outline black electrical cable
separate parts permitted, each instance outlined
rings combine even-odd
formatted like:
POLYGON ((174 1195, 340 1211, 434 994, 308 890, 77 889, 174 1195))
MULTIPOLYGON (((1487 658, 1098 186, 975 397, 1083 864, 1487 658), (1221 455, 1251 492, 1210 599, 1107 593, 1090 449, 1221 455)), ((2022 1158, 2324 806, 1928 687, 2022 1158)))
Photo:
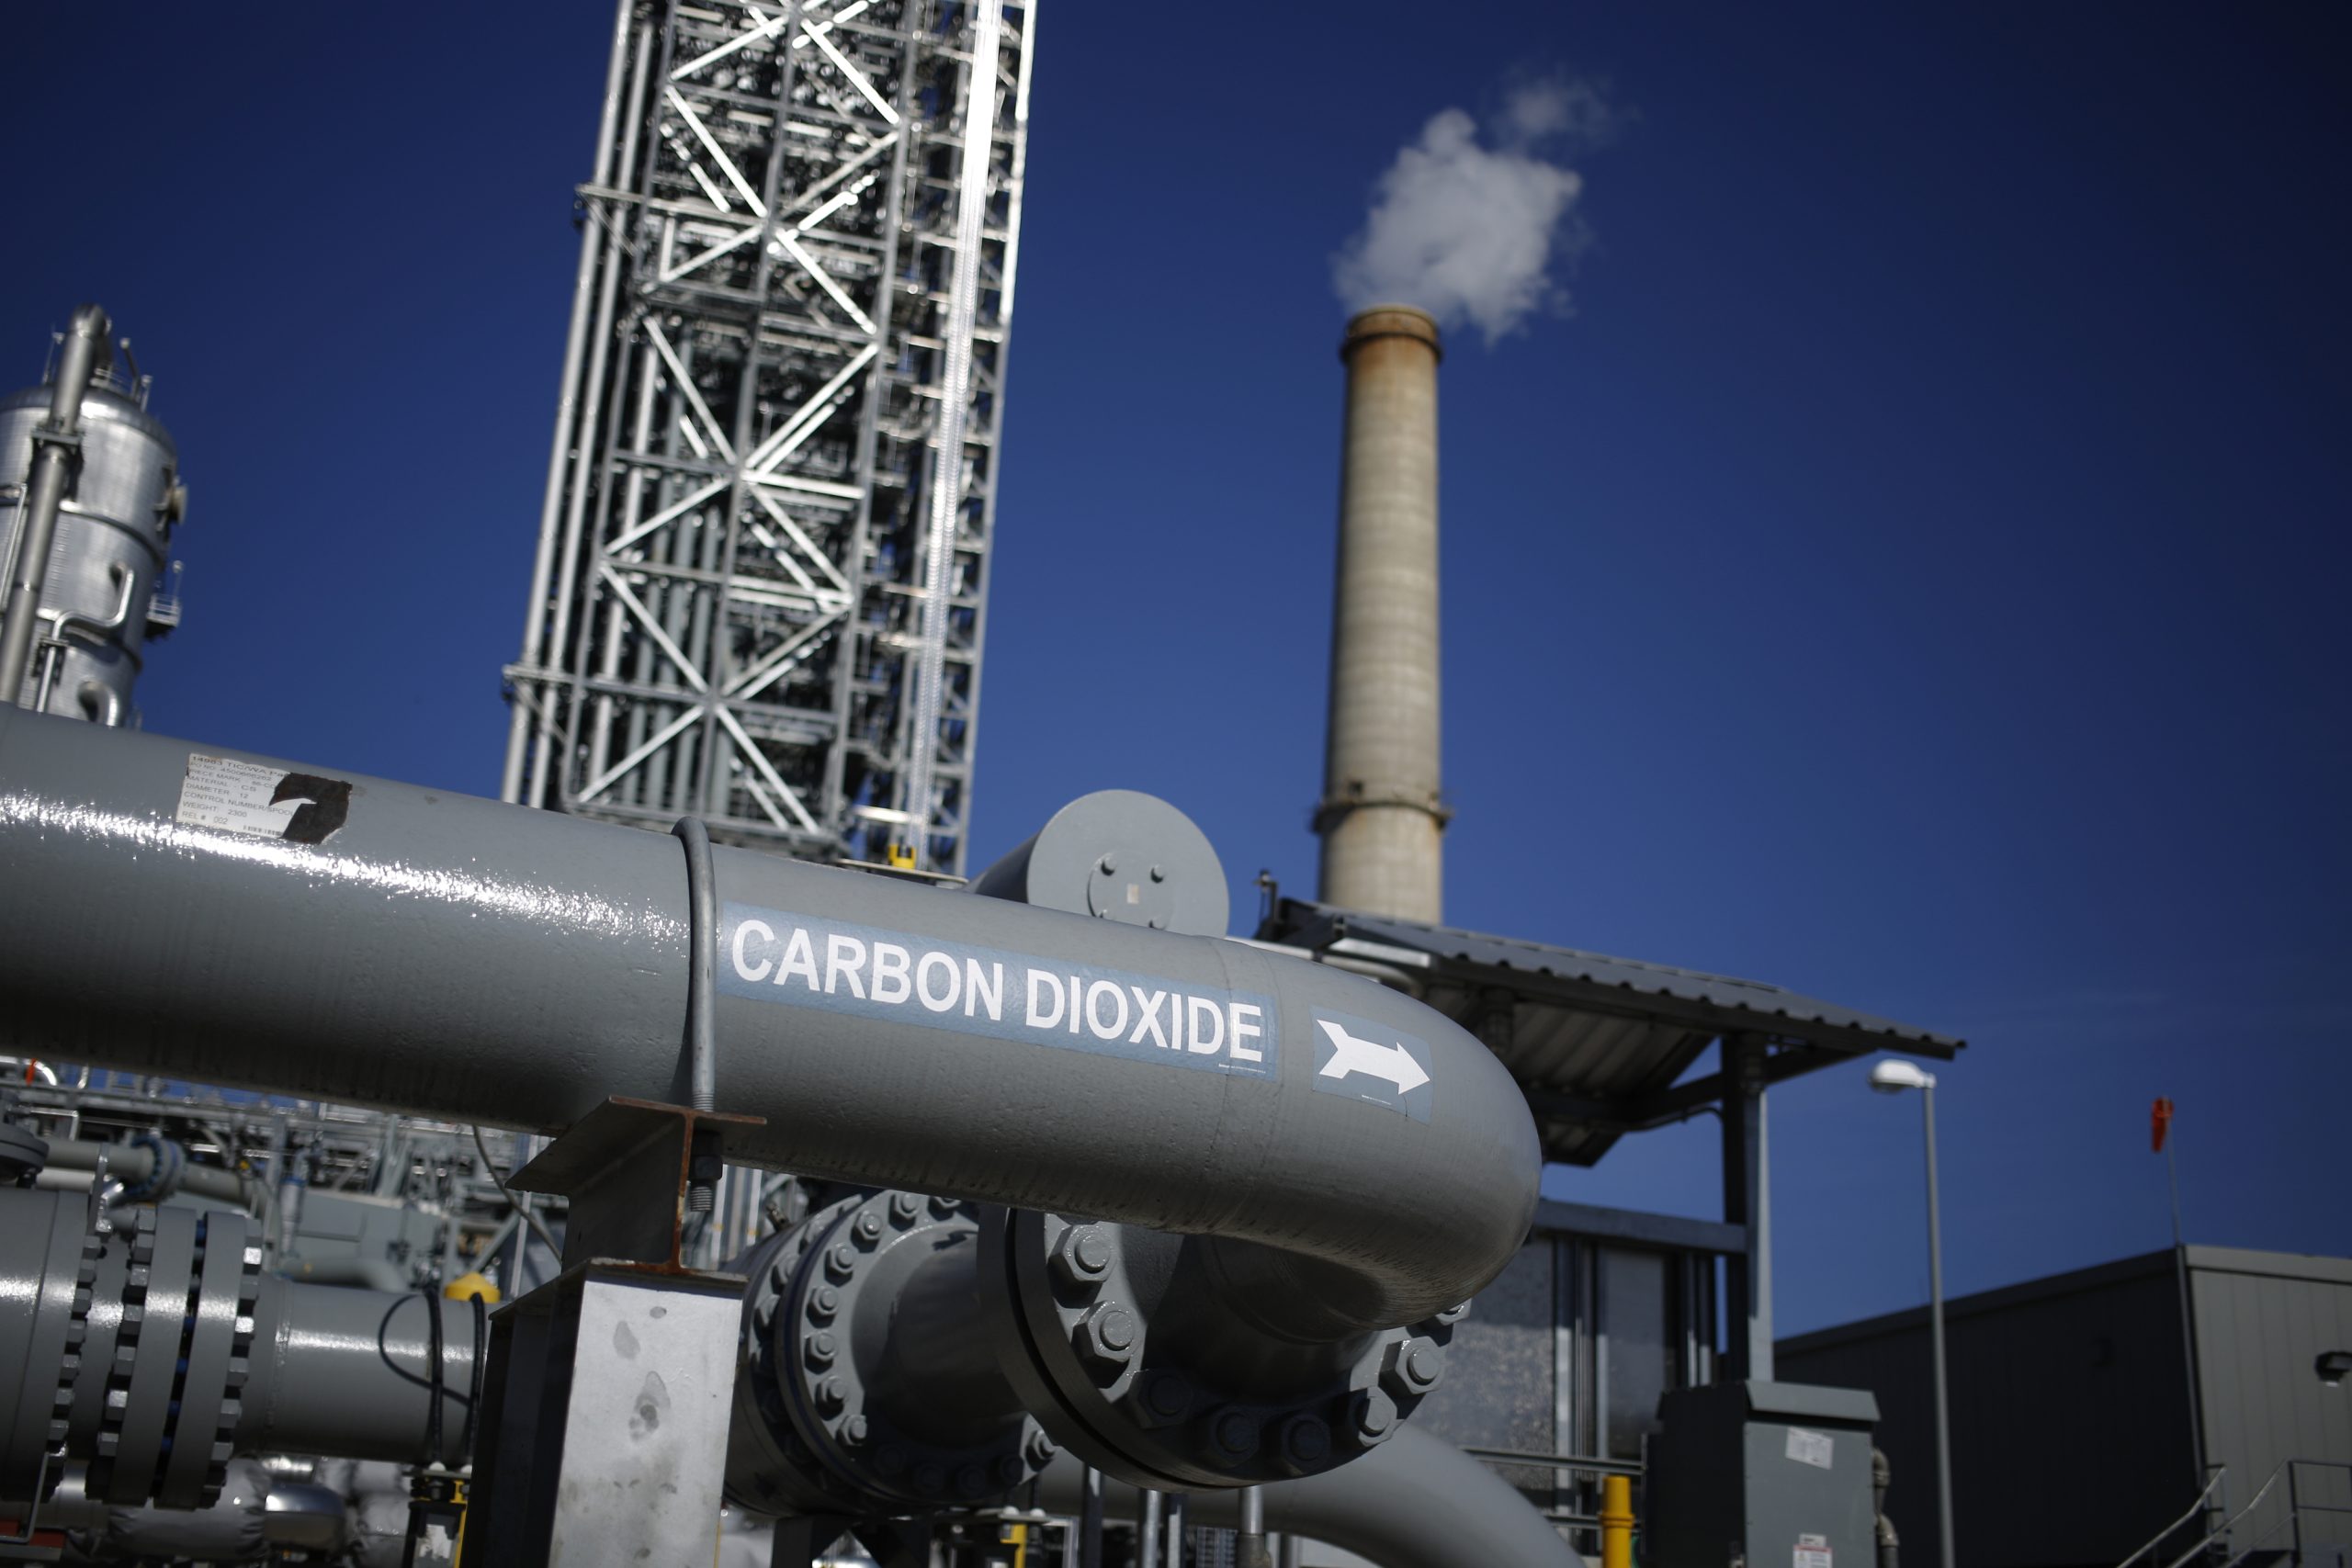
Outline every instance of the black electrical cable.
POLYGON ((437 1292, 428 1286, 423 1292, 428 1307, 431 1366, 428 1382, 431 1406, 427 1420, 428 1464, 439 1465, 442 1461, 442 1406, 445 1396, 443 1359, 444 1347, 441 1299, 437 1292))
POLYGON ((560 1263, 563 1249, 547 1227, 509 1185, 507 1178, 500 1173, 491 1159, 480 1124, 471 1125, 473 1140, 481 1158, 483 1168, 517 1214, 526 1222, 529 1229, 560 1263))
POLYGON ((472 1308, 473 1325, 472 1358, 469 1393, 461 1439, 461 1458, 470 1464, 475 1441, 477 1418, 481 1406, 486 1371, 486 1303, 478 1292, 468 1298, 472 1308))

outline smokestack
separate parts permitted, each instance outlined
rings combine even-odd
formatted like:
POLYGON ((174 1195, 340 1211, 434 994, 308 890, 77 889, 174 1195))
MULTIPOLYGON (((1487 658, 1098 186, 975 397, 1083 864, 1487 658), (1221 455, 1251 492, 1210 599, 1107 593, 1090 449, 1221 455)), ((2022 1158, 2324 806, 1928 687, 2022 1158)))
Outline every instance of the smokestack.
POLYGON ((1383 304, 1351 318, 1340 350, 1348 378, 1326 777, 1314 824, 1322 840, 1318 899, 1350 908, 1432 923, 1442 919, 1442 831, 1450 814, 1441 802, 1436 373, 1442 352, 1437 321, 1416 307, 1383 304))

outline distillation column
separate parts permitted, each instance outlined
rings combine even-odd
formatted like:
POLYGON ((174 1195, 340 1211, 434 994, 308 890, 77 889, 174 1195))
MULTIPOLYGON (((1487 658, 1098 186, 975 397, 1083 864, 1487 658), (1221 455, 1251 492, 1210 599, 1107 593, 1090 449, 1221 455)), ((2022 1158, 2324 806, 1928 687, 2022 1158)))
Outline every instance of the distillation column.
POLYGON ((1448 814, 1441 796, 1436 372, 1442 353, 1436 321, 1417 308, 1392 304, 1362 311, 1349 322, 1340 351, 1348 374, 1326 779, 1314 823, 1322 845, 1318 898, 1345 908, 1430 922, 1441 919, 1442 895, 1442 834, 1448 814))

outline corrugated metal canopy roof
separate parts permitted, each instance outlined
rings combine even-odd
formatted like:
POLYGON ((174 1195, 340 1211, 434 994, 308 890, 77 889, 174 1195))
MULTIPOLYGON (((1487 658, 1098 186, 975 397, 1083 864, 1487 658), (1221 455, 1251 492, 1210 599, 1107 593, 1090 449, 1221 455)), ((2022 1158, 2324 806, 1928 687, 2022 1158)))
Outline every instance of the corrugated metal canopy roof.
POLYGON ((1777 1081, 1881 1049, 1950 1059, 1963 1042, 1754 982, 1283 898, 1257 934, 1258 940, 1307 949, 1325 962, 1382 972, 1419 990, 1425 1000, 1487 1043, 1529 1096, 1549 1160, 1591 1165, 1624 1133, 1680 1119, 1722 1095, 1718 1078, 1677 1082, 1711 1043, 1728 1034, 1752 1035, 1770 1043, 1766 1080, 1777 1081))

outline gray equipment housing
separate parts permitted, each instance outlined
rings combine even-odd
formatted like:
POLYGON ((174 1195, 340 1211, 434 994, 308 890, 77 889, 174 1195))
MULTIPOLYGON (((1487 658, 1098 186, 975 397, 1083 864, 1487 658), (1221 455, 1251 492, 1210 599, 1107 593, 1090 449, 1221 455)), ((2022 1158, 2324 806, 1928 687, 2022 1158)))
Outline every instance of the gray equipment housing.
POLYGON ((1181 810, 1156 796, 1130 790, 1104 790, 1080 796, 1057 811, 1043 829, 975 878, 967 890, 984 896, 1187 935, 1224 936, 1229 917, 1229 895, 1221 863, 1203 831, 1181 810))
MULTIPOLYGON (((69 474, 51 521, 49 558, 39 578, 37 624, 21 689, 0 696, 57 715, 110 725, 133 725, 132 694, 146 641, 177 624, 177 600, 163 592, 174 528, 186 510, 175 445, 164 425, 146 411, 141 387, 124 384, 103 363, 92 370, 80 399, 69 474)), ((61 438, 42 428, 51 418, 54 387, 42 385, 0 399, 0 559, 14 561, 39 497, 31 481, 42 445, 61 438)))
POLYGON ((1866 1568, 1875 1560, 1871 1433, 1879 1416, 1875 1399, 1865 1392, 1765 1382, 1743 1382, 1672 1391, 1658 1402, 1662 1430, 1650 1437, 1644 1505, 1645 1562, 1663 1568, 1866 1568))

